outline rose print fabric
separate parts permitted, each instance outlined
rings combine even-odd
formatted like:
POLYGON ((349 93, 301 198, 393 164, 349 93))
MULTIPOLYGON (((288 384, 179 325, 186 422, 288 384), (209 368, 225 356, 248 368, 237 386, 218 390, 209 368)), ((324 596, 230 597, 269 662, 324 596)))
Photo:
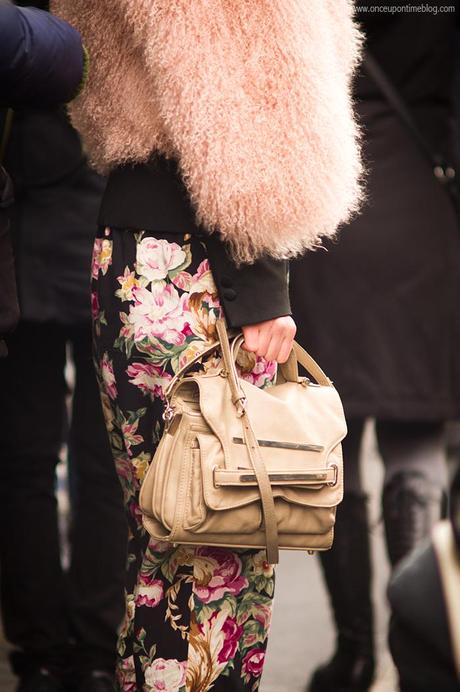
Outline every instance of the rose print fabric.
MULTIPOLYGON (((155 237, 150 233, 107 229, 95 241, 92 271, 92 304, 96 363, 107 427, 118 474, 122 485, 130 530, 127 570, 126 617, 120 634, 118 677, 121 692, 154 692, 255 691, 259 688, 270 624, 274 586, 273 568, 265 562, 265 552, 201 547, 175 546, 151 540, 143 528, 138 503, 139 489, 162 433, 163 392, 174 373, 215 338, 215 324, 222 311, 203 244, 198 237, 174 235, 155 237)), ((269 386, 275 374, 275 364, 243 354, 239 367, 242 375, 258 386, 269 386)), ((205 369, 214 366, 211 359, 204 365, 205 369)))

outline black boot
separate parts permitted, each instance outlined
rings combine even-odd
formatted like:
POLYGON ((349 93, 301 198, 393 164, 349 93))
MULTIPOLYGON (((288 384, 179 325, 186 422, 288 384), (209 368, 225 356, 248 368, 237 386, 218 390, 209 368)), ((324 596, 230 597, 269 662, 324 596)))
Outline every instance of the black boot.
POLYGON ((440 519, 443 495, 442 490, 438 488, 433 488, 433 484, 421 474, 416 472, 401 472, 393 477, 389 484, 384 487, 382 503, 387 547, 390 562, 393 567, 404 557, 411 552, 422 539, 429 535, 432 526, 440 519))
POLYGON ((334 544, 331 550, 321 554, 321 562, 333 609, 337 630, 337 641, 336 652, 330 661, 317 669, 314 673, 308 687, 309 692, 367 692, 372 684, 375 669, 373 631, 373 613, 370 593, 371 585, 370 549, 369 541, 366 496, 348 494, 338 509, 334 544))

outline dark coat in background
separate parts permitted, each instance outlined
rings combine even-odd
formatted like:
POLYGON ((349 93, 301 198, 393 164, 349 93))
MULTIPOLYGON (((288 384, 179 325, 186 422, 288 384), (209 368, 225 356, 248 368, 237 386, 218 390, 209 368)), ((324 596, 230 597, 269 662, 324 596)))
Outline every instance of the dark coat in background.
POLYGON ((21 319, 28 322, 76 325, 90 321, 90 271, 92 247, 96 229, 96 220, 105 181, 87 166, 78 135, 70 124, 64 110, 45 111, 17 110, 15 116, 6 161, 14 183, 16 203, 12 213, 12 234, 16 258, 21 319))
MULTIPOLYGON (((414 420, 441 420, 458 415, 460 408, 460 382, 458 364, 460 353, 460 238, 451 201, 433 175, 431 168, 370 77, 361 72, 356 83, 357 106, 362 121, 366 159, 368 164, 368 199, 361 215, 341 232, 338 242, 327 244, 327 250, 311 253, 291 266, 291 297, 300 341, 320 362, 339 389, 348 418, 374 416, 381 419, 414 420)), ((360 14, 369 48, 400 92, 432 148, 452 159, 453 84, 455 13, 412 13, 360 14)), ((438 0, 433 6, 446 3, 438 0)))
POLYGON ((0 105, 13 107, 37 105, 43 106, 67 102, 76 94, 83 75, 83 53, 80 35, 75 29, 65 22, 37 8, 19 8, 9 2, 0 0, 0 105))
MULTIPOLYGON (((20 9, 8 2, 0 2, 0 105, 5 107, 65 102, 76 92, 83 75, 83 54, 81 40, 78 32, 64 22, 38 9, 20 9)), ((0 356, 6 352, 2 338, 14 328, 19 315, 9 228, 8 212, 13 202, 13 192, 10 180, 5 171, 0 167, 0 356)), ((3 143, 6 118, 0 116, 0 139, 3 143)))

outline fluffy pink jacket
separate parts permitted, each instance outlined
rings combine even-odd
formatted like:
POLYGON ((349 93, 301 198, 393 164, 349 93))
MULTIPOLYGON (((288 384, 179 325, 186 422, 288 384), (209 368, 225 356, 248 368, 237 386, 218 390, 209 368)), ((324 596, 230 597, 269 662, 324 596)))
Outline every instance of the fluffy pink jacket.
POLYGON ((146 161, 154 151, 177 158, 199 220, 210 231, 217 229, 227 238, 237 261, 250 262, 265 252, 276 258, 291 257, 317 245, 321 237, 330 236, 358 208, 361 168, 357 127, 353 115, 350 91, 351 78, 359 56, 361 36, 352 20, 352 0, 53 0, 53 9, 80 29, 91 59, 88 85, 70 109, 73 121, 82 134, 92 161, 103 172, 125 161, 146 161))

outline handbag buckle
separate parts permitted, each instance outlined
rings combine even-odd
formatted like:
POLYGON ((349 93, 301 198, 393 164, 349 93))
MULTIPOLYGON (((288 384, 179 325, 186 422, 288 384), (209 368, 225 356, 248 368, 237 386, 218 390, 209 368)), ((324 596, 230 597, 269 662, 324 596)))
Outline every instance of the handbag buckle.
POLYGON ((240 419, 245 414, 247 406, 247 399, 245 396, 241 396, 233 402, 237 410, 237 415, 240 419))

